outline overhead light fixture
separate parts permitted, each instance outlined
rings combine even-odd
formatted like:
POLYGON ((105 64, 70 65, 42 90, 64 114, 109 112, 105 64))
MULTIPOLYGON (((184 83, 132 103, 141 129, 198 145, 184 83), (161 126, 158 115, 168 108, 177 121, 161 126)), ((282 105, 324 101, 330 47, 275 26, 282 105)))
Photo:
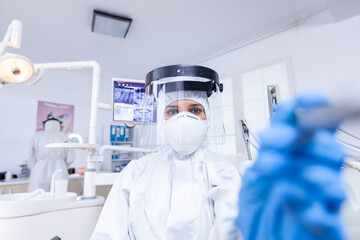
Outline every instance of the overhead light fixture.
POLYGON ((34 73, 34 69, 33 65, 30 61, 30 60, 25 57, 21 55, 7 53, 1 56, 0 57, 0 82, 11 83, 20 83, 26 81, 32 77, 34 73))
POLYGON ((18 20, 13 20, 10 24, 4 37, 2 42, 0 42, 0 89, 7 83, 21 83, 28 80, 33 76, 37 74, 40 69, 40 73, 37 78, 32 82, 28 85, 33 85, 37 83, 42 77, 44 73, 43 68, 38 66, 34 66, 29 59, 19 54, 15 54, 7 53, 9 47, 16 48, 21 48, 22 28, 23 30, 22 23, 18 20))
POLYGON ((96 10, 95 9, 93 13, 92 32, 100 33, 101 34, 110 35, 114 37, 125 38, 128 32, 132 19, 111 14, 103 12, 96 10))

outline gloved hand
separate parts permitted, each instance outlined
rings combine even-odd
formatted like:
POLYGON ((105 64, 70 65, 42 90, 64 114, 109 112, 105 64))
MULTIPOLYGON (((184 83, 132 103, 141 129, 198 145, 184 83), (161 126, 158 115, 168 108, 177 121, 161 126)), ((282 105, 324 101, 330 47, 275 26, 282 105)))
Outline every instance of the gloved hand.
POLYGON ((293 101, 281 104, 271 122, 271 127, 260 136, 260 147, 258 153, 258 157, 253 166, 246 171, 239 197, 239 213, 236 223, 246 240, 260 240, 283 239, 287 240, 326 239, 343 239, 342 224, 339 212, 341 205, 345 198, 340 171, 343 162, 344 154, 340 146, 333 137, 336 126, 332 130, 316 129, 302 129, 297 126, 298 109, 308 110, 318 106, 327 104, 326 98, 319 94, 309 93, 293 101))

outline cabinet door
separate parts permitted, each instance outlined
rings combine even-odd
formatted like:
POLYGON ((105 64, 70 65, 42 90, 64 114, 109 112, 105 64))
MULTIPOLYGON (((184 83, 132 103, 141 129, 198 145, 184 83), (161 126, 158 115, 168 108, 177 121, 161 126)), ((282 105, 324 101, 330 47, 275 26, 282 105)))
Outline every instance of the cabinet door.
POLYGON ((96 195, 101 196, 102 196, 106 199, 112 187, 112 185, 98 185, 100 186, 96 186, 96 195))
POLYGON ((1 189, 2 194, 20 193, 24 193, 28 192, 28 183, 24 183, 20 184, 13 184, 1 187, 0 189, 1 189))
POLYGON ((7 193, 6 190, 6 186, 1 186, 0 189, 0 194, 6 194, 7 193))
POLYGON ((68 190, 70 192, 74 192, 79 196, 83 195, 83 181, 85 181, 81 178, 78 178, 74 179, 69 179, 68 190))
POLYGON ((8 187, 12 187, 12 193, 23 193, 28 192, 28 184, 26 183, 24 184, 19 184, 11 185, 8 187))

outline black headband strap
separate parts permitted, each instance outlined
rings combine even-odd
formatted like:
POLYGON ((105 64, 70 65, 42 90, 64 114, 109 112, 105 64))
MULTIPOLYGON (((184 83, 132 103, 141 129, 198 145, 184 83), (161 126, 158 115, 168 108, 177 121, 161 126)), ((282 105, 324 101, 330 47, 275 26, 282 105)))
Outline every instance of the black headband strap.
POLYGON ((187 81, 186 80, 177 82, 159 83, 156 95, 165 84, 165 91, 170 92, 180 90, 186 90, 205 91, 208 97, 218 89, 216 87, 217 85, 221 93, 223 89, 223 85, 219 81, 219 77, 216 71, 206 67, 194 65, 172 65, 158 68, 153 70, 146 75, 146 81, 145 88, 150 87, 148 93, 151 94, 153 93, 153 88, 152 83, 157 80, 172 77, 198 77, 210 80, 206 82, 192 81, 191 80, 187 81))
POLYGON ((203 91, 207 93, 207 97, 211 96, 212 93, 216 87, 214 83, 210 81, 208 82, 199 82, 186 81, 182 82, 172 82, 163 84, 159 84, 157 90, 157 96, 162 88, 164 87, 165 94, 166 93, 177 91, 203 91))

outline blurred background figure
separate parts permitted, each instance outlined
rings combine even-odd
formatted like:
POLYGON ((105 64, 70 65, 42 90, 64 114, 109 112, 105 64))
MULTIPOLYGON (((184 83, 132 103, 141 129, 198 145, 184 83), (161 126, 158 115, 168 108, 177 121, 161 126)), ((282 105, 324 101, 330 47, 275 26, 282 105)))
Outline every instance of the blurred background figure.
POLYGON ((61 178, 66 179, 68 178, 68 166, 75 160, 73 151, 68 149, 59 148, 54 149, 45 147, 46 144, 59 142, 64 142, 68 139, 66 133, 60 131, 61 125, 61 121, 51 115, 43 123, 44 127, 44 131, 40 131, 35 134, 31 141, 31 151, 28 163, 31 172, 29 182, 29 191, 33 191, 39 188, 49 191, 50 189, 51 175, 58 169, 62 169, 61 178))

